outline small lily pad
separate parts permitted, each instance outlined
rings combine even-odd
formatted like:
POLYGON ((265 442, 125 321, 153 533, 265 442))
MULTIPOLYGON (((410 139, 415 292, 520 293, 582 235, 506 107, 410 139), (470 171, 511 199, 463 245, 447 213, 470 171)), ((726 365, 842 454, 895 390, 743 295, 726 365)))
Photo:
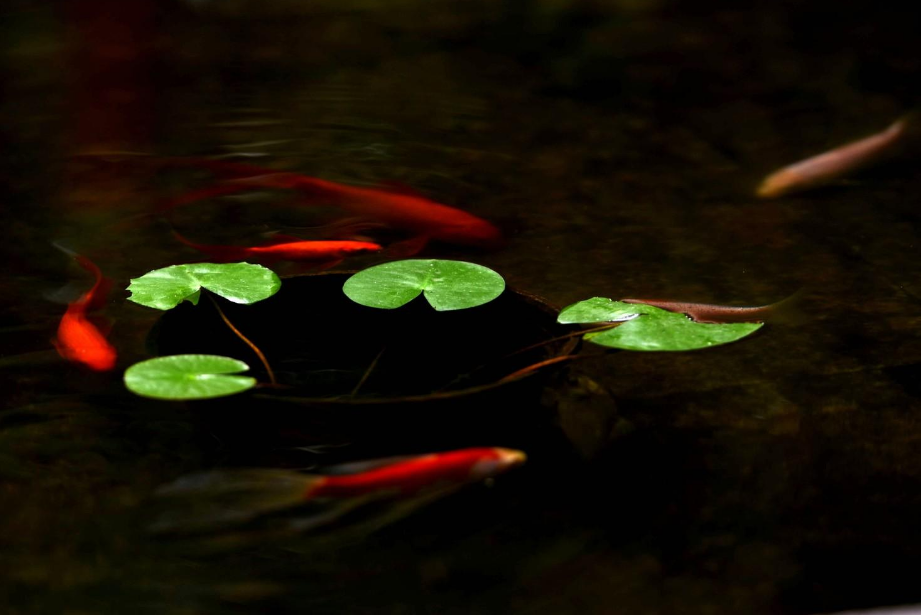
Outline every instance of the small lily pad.
POLYGON ((160 357, 140 362, 127 369, 124 375, 124 381, 127 388, 138 395, 159 399, 176 400, 203 399, 226 396, 247 390, 257 384, 253 377, 234 375, 248 370, 249 366, 241 361, 223 356, 190 354, 160 357))
POLYGON ((631 320, 642 314, 658 309, 651 306, 640 304, 625 303, 601 297, 595 297, 566 307, 560 313, 557 320, 563 324, 610 322, 619 322, 631 320))
POLYGON ((155 270, 131 281, 127 290, 133 294, 128 299, 133 302, 160 310, 170 310, 185 299, 196 305, 202 287, 234 303, 249 304, 268 298, 279 290, 282 283, 275 273, 263 266, 246 263, 218 264, 204 263, 177 265, 155 270))
POLYGON ((609 330, 587 333, 583 339, 603 346, 636 351, 683 351, 705 348, 733 342, 745 337, 762 327, 764 323, 739 323, 717 324, 695 322, 685 315, 642 304, 626 303, 598 297, 569 306, 561 311, 558 321, 565 324, 576 323, 623 322, 609 330))
POLYGON ((355 274, 347 280, 343 287, 344 293, 352 300, 362 305, 384 309, 395 309, 407 304, 421 293, 436 311, 445 311, 469 308, 485 304, 499 296, 505 288, 505 282, 499 274, 483 266, 461 261, 426 259, 411 259, 377 265, 355 274))

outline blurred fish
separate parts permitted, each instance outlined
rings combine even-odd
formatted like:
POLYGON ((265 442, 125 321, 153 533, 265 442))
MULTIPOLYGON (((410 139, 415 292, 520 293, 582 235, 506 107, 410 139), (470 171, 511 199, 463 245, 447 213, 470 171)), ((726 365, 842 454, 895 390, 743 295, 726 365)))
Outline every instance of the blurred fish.
POLYGON ((110 284, 103 276, 98 267, 87 258, 54 243, 54 245, 74 258, 80 266, 96 277, 93 286, 77 300, 70 303, 59 325, 56 338, 53 342, 59 354, 65 359, 82 364, 96 371, 107 371, 114 368, 118 354, 97 326, 90 321, 87 315, 89 311, 101 307, 110 284))
POLYGON ((305 474, 293 471, 264 469, 219 470, 185 476, 159 489, 156 495, 168 497, 174 508, 151 528, 159 532, 207 532, 245 523, 264 515, 284 511, 311 503, 326 503, 316 515, 300 519, 299 523, 304 529, 338 518, 342 512, 372 500, 383 498, 415 497, 429 491, 456 487, 490 478, 524 462, 527 456, 521 451, 499 448, 471 448, 409 457, 381 459, 327 468, 327 474, 305 474))
POLYGON ((304 241, 299 238, 275 234, 276 243, 260 246, 207 245, 194 243, 173 230, 176 239, 188 246, 209 255, 216 262, 231 262, 247 260, 268 263, 284 261, 314 264, 323 267, 330 267, 339 263, 347 256, 381 251, 382 247, 379 244, 361 241, 304 241))
POLYGON ((913 125, 917 121, 914 112, 899 119, 883 131, 785 167, 769 175, 757 188, 756 195, 762 198, 774 198, 824 185, 899 152, 907 142, 913 125))
POLYGON ((296 191, 304 203, 336 207, 365 218, 382 222, 391 227, 412 233, 417 238, 435 240, 454 244, 488 248, 498 247, 502 240, 500 231, 490 222, 459 209, 435 202, 406 188, 380 189, 351 186, 289 172, 278 172, 239 162, 229 163, 212 160, 186 160, 183 164, 196 164, 226 178, 224 182, 180 195, 161 206, 161 212, 195 201, 257 189, 287 189, 296 191), (226 179, 227 175, 236 176, 232 179, 226 179))
POLYGON ((802 295, 800 290, 791 296, 771 304, 760 306, 742 307, 672 301, 628 298, 620 300, 626 303, 651 305, 668 311, 685 314, 696 322, 716 324, 724 323, 761 322, 774 319, 778 316, 792 313, 794 305, 802 295))

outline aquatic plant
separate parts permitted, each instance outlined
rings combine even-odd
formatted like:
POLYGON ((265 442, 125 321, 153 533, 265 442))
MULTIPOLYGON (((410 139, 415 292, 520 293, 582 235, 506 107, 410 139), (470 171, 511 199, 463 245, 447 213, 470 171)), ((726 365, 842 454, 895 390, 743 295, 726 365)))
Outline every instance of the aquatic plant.
POLYGON ((214 355, 190 354, 159 357, 137 363, 128 368, 123 376, 126 388, 139 395, 158 399, 179 400, 206 399, 234 394, 247 390, 256 385, 256 379, 248 376, 236 375, 249 369, 247 364, 236 359, 214 355))
MULTIPOLYGON (((272 296, 280 289, 281 281, 274 272, 262 266, 246 263, 221 264, 199 263, 172 266, 151 271, 139 278, 132 279, 127 290, 133 294, 127 298, 135 303, 162 310, 172 309, 185 300, 197 306, 203 288, 233 303, 251 304, 272 296)), ((231 375, 249 369, 248 365, 236 359, 214 355, 175 355, 147 360, 131 366, 124 374, 124 382, 128 389, 142 396, 174 400, 203 399, 234 394, 255 387, 256 380, 250 377, 231 375)), ((225 324, 246 344, 252 349, 264 366, 271 382, 275 383, 274 373, 261 350, 231 323, 212 296, 207 295, 225 324)))
POLYGON ((196 263, 171 266, 151 271, 138 278, 131 280, 127 290, 133 294, 128 297, 130 301, 160 310, 171 309, 185 300, 197 305, 202 287, 234 303, 249 304, 265 299, 275 294, 281 286, 280 278, 272 271, 262 266, 246 263, 221 264, 207 263, 196 263))
POLYGON ((762 322, 742 323, 701 323, 690 319, 686 315, 639 303, 627 303, 600 297, 595 297, 566 307, 559 313, 558 323, 565 324, 610 323, 610 326, 583 333, 584 340, 606 347, 639 351, 684 351, 706 348, 733 342, 752 334, 763 326, 762 322))
POLYGON ((383 309, 395 309, 407 304, 421 294, 437 312, 470 308, 485 304, 498 297, 505 289, 504 279, 496 272, 483 266, 462 261, 427 259, 409 259, 377 265, 356 273, 345 282, 342 290, 351 300, 365 306, 383 309))

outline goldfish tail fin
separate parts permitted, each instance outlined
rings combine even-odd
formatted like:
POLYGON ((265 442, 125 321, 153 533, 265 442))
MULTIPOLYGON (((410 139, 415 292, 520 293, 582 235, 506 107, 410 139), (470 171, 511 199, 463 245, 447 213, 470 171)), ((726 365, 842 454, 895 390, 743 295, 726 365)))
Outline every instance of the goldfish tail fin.
POLYGON ((311 490, 324 478, 316 475, 304 474, 293 471, 264 469, 238 469, 234 470, 218 470, 187 475, 161 487, 155 493, 165 508, 150 529, 156 533, 185 534, 215 531, 244 524, 266 515, 294 508, 309 500, 311 490))
POLYGON ((807 323, 810 319, 809 314, 805 311, 803 298, 808 294, 806 288, 800 288, 789 296, 773 304, 769 323, 797 326, 807 323))

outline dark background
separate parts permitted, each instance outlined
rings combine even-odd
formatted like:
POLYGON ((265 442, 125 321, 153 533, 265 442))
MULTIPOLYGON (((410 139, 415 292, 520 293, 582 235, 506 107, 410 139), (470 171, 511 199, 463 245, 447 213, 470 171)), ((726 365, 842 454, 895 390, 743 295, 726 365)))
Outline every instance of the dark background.
MULTIPOLYGON (((696 2, 677 0, 338 1, 82 2, 5 2, 0 14, 3 47, 0 140, 3 241, 2 366, 5 381, 0 426, 0 605, 6 613, 631 613, 813 613, 921 601, 921 455, 918 216, 921 183, 912 152, 822 189, 770 202, 752 196, 761 178, 778 167, 880 130, 919 103, 917 12, 881 2, 696 2), (194 258, 161 221, 136 218, 196 178, 155 172, 146 161, 166 156, 229 156, 345 183, 368 185, 391 179, 498 223, 510 240, 504 249, 487 253, 434 244, 422 255, 468 259, 495 268, 511 284, 563 305, 591 297, 652 297, 737 305, 768 304, 803 288, 800 319, 767 326, 753 338, 717 349, 676 354, 617 353, 577 362, 549 388, 520 442, 493 442, 487 421, 476 445, 527 446, 530 464, 485 486, 473 486, 412 514, 380 510, 330 531, 209 548, 147 535, 153 489, 178 475, 238 458, 196 421, 188 407, 129 398, 117 372, 93 375, 60 360, 49 343, 64 307, 50 296, 69 281, 84 289, 90 279, 49 243, 57 240, 92 258, 117 283, 107 310, 124 367, 148 355, 143 341, 157 314, 123 300, 125 282, 152 268, 194 258)), ((207 203, 177 214, 177 223, 197 240, 228 243, 274 226, 302 222, 294 212, 238 201, 207 203)))

